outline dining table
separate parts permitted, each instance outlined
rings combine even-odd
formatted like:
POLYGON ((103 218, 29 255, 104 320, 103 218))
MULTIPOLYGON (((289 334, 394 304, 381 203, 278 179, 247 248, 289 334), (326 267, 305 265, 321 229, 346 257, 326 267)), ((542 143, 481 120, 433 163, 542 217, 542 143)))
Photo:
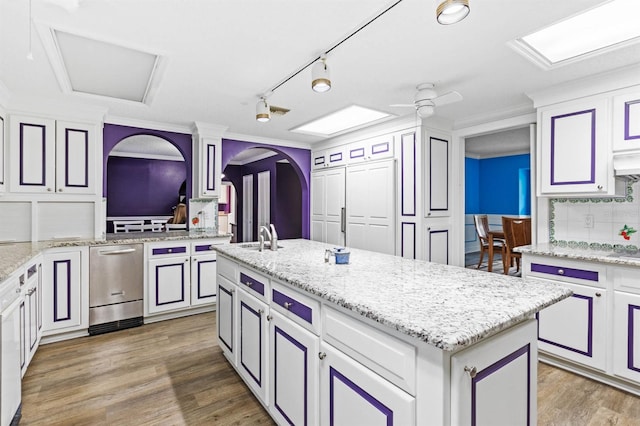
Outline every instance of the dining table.
POLYGON ((493 261, 494 253, 494 239, 500 239, 504 240, 505 236, 504 231, 500 230, 487 231, 488 243, 488 258, 489 256, 488 262, 487 271, 492 272, 493 261))

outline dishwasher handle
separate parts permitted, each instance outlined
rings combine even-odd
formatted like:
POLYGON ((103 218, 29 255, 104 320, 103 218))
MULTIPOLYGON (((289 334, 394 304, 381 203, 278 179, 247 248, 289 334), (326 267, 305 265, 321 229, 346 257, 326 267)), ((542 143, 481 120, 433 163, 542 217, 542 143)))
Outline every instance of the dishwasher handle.
POLYGON ((136 249, 134 248, 125 248, 127 249, 122 249, 106 251, 99 251, 100 256, 101 255, 117 255, 131 253, 136 251, 136 249))

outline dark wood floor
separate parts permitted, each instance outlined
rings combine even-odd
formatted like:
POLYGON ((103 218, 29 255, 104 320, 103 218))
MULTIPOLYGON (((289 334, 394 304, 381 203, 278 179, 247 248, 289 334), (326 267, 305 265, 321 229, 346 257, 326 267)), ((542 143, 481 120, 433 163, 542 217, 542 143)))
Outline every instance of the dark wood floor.
MULTIPOLYGON (((479 262, 480 256, 480 251, 465 254, 465 268, 476 269, 479 262)), ((494 261, 492 265, 492 273, 503 274, 504 270, 501 258, 499 254, 494 256, 494 261)), ((488 270, 488 254, 483 255, 483 260, 480 266, 479 270, 487 272, 488 270)), ((509 269, 509 275, 514 276, 521 276, 521 271, 517 271, 517 268, 514 266, 509 269)))
MULTIPOLYGON (((273 425, 272 420, 226 361, 217 345, 214 313, 207 313, 98 336, 77 339, 42 346, 38 351, 23 381, 23 417, 21 425, 257 425, 273 425)), ((605 425, 640 425, 640 398, 544 364, 539 364, 538 395, 538 425, 594 426, 605 425)))

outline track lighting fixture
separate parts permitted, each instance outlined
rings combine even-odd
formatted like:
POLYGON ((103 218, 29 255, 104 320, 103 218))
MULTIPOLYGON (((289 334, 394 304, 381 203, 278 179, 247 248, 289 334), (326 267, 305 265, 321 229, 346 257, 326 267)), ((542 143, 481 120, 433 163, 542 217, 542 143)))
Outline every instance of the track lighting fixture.
POLYGON ((326 63, 326 56, 322 55, 318 61, 313 65, 312 70, 312 83, 311 85, 313 90, 320 93, 329 91, 331 88, 331 83, 329 69, 326 63))
POLYGON ((447 25, 456 23, 464 19, 470 13, 469 0, 443 0, 438 6, 436 12, 437 20, 440 24, 447 25))
POLYGON ((260 122, 268 122, 270 119, 270 109, 265 97, 262 96, 256 105, 256 120, 260 122))

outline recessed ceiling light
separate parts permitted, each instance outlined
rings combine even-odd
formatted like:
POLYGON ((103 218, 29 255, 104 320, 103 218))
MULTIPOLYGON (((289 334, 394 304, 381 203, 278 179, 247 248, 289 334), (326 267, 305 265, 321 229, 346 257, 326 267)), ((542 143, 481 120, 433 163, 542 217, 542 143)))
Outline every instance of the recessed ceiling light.
POLYGON ((390 116, 390 114, 362 107, 353 105, 290 130, 293 132, 324 136, 330 136, 340 132, 356 128, 390 116))
POLYGON ((552 68, 557 65, 564 64, 587 58, 630 44, 640 42, 640 26, 637 19, 640 14, 640 0, 613 0, 593 8, 518 39, 511 45, 540 65, 546 68, 552 68))

